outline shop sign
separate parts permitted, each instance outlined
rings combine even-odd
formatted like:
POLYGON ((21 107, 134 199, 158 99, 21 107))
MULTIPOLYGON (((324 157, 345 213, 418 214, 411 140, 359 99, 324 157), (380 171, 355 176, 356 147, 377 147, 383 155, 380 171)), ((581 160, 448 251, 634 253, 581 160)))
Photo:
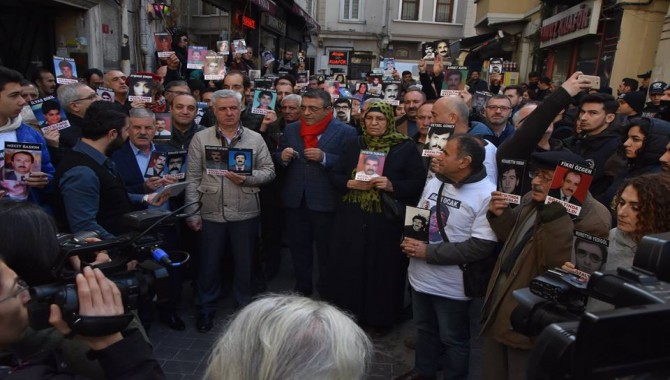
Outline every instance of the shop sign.
POLYGON ((348 51, 330 51, 329 56, 328 64, 331 65, 347 65, 348 63, 348 51))
POLYGON ((256 21, 251 18, 246 16, 242 16, 242 22, 241 22, 244 27, 247 27, 252 29, 256 29, 256 21))
POLYGON ((278 33, 282 35, 286 33, 286 23, 283 21, 267 13, 263 13, 261 17, 261 24, 265 27, 278 33))
POLYGON ((600 14, 601 0, 594 0, 581 3, 542 21, 542 25, 540 31, 540 47, 542 48, 568 41, 587 35, 597 33, 598 22, 600 14))

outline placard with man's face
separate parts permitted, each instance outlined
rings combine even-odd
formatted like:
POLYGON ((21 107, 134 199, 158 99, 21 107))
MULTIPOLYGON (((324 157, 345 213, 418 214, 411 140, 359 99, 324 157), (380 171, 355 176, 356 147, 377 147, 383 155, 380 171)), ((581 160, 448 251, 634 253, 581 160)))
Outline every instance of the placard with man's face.
POLYGON ((572 258, 572 262, 577 270, 590 274, 596 271, 604 271, 608 256, 608 248, 609 242, 607 239, 596 236, 580 231, 575 230, 574 234, 572 258))
POLYGON ((154 39, 157 52, 159 58, 167 58, 171 56, 174 52, 172 49, 172 36, 168 33, 154 33, 154 39))
POLYGON ((203 67, 204 75, 204 80, 224 80, 226 73, 225 60, 224 56, 217 54, 208 54, 205 58, 205 62, 203 67))
POLYGON ((54 66, 54 71, 56 75, 56 82, 59 84, 64 84, 77 83, 78 81, 76 64, 73 58, 69 58, 53 56, 53 60, 54 66))

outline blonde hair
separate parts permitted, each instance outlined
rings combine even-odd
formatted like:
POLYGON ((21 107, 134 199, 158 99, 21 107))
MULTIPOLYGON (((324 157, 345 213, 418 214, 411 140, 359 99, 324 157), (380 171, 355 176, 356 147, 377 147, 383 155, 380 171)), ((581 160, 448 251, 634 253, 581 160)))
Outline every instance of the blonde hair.
POLYGON ((215 345, 204 378, 209 379, 256 380, 289 380, 293 379, 334 380, 348 380, 363 379, 373 353, 372 343, 361 329, 346 315, 336 308, 326 303, 299 296, 289 295, 269 295, 250 304, 240 311, 229 323, 226 330, 215 345))

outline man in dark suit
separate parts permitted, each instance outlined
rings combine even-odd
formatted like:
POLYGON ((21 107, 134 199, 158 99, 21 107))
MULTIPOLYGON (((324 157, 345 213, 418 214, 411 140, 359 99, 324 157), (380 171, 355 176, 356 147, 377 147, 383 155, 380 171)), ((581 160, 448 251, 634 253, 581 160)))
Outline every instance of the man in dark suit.
POLYGON ((577 190, 581 182, 581 176, 579 172, 573 171, 566 171, 565 175, 564 175, 562 184, 559 188, 551 189, 548 194, 550 196, 569 203, 579 206, 581 206, 581 202, 574 196, 575 191, 577 190))
POLYGON ((141 108, 131 110, 129 121, 130 126, 128 131, 129 137, 122 147, 111 156, 113 160, 128 192, 139 194, 148 194, 153 192, 160 187, 173 182, 170 178, 162 178, 158 176, 152 176, 146 179, 144 176, 151 159, 152 152, 160 148, 152 143, 155 132, 155 117, 153 113, 147 109, 141 108))
POLYGON ((322 90, 309 90, 303 96, 301 108, 302 120, 286 126, 277 152, 273 154, 276 165, 285 169, 285 175, 282 190, 282 201, 286 207, 289 245, 292 255, 296 277, 295 290, 307 296, 312 294, 312 278, 313 244, 316 244, 320 277, 317 283, 317 288, 320 292, 324 289, 323 276, 327 271, 329 237, 336 203, 336 194, 329 177, 329 172, 339 159, 346 141, 357 137, 355 129, 333 118, 330 94, 322 90))
POLYGON ((234 172, 238 172, 242 173, 247 172, 251 170, 251 168, 247 160, 246 154, 243 152, 238 152, 233 155, 234 161, 230 163, 228 169, 234 172))
MULTIPOLYGON (((128 193, 145 194, 152 193, 162 186, 178 181, 170 177, 152 176, 148 178, 144 177, 151 160, 152 152, 163 150, 160 146, 154 145, 152 141, 156 132, 155 125, 155 114, 146 108, 132 108, 130 112, 128 133, 129 137, 120 149, 114 152, 112 158, 125 187, 128 193)), ((181 294, 181 286, 182 276, 176 268, 168 268, 170 277, 170 296, 167 302, 158 305, 160 320, 168 325, 171 329, 180 331, 185 329, 185 325, 176 312, 181 294)), ((159 230, 165 235, 165 243, 161 247, 167 250, 178 245, 176 238, 177 234, 173 227, 163 227, 159 230)), ((140 317, 146 327, 153 319, 150 307, 143 304, 140 308, 140 317)), ((138 209, 146 208, 146 205, 138 205, 138 209)), ((165 156, 157 156, 161 158, 164 166, 165 156)), ((166 203, 161 207, 168 208, 168 204, 166 203)))
POLYGON ((8 173, 5 179, 10 180, 26 181, 30 174, 33 164, 35 160, 33 154, 27 151, 17 151, 11 155, 11 159, 13 171, 8 173))

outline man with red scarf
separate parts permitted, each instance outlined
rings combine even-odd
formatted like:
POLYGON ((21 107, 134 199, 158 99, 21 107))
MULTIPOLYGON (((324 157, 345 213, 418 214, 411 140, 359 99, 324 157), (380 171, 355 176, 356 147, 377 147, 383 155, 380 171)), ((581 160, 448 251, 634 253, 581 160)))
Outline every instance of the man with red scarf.
POLYGON ((302 96, 301 119, 286 126, 282 135, 279 150, 272 155, 278 167, 284 167, 285 174, 281 197, 286 209, 289 245, 291 251, 296 279, 295 290, 307 296, 311 295, 313 289, 312 280, 313 246, 316 243, 320 276, 316 286, 320 294, 324 288, 323 276, 327 273, 328 253, 329 240, 337 196, 329 177, 329 172, 339 159, 346 141, 357 137, 355 129, 334 118, 330 95, 322 90, 309 90, 302 96))

